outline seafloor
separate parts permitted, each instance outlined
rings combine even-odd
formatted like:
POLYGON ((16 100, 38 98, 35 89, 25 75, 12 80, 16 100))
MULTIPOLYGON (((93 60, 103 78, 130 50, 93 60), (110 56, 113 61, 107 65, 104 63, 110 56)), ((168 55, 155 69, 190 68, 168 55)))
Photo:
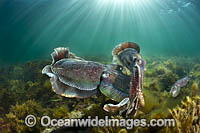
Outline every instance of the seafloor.
MULTIPOLYGON (((200 58, 194 57, 145 57, 147 63, 144 81, 144 89, 143 89, 145 100, 145 107, 140 107, 136 117, 133 117, 133 114, 127 118, 145 118, 149 120, 153 118, 159 119, 160 118, 175 118, 176 122, 176 127, 147 127, 149 128, 135 127, 132 129, 127 129, 124 127, 107 127, 63 128, 50 128, 46 129, 38 123, 34 127, 30 128, 25 125, 24 122, 25 117, 30 114, 37 116, 37 120, 40 120, 41 116, 46 115, 50 116, 52 118, 86 118, 89 116, 103 118, 108 115, 111 118, 124 118, 121 116, 105 112, 102 108, 104 104, 112 101, 101 94, 90 98, 85 99, 67 98, 57 95, 52 91, 49 79, 46 75, 41 75, 41 70, 45 65, 50 64, 50 60, 44 61, 33 61, 22 64, 14 65, 9 65, 1 64, 0 67, 0 133, 9 132, 46 132, 84 132, 107 133, 118 132, 122 133, 131 132, 150 132, 154 133, 159 132, 186 132, 184 133, 200 132, 200 92, 199 88, 200 70, 200 58), (187 86, 183 87, 178 97, 174 98, 169 94, 169 90, 174 83, 185 76, 190 76, 190 80, 187 86)), ((99 60, 97 56, 91 59, 87 58, 84 59, 98 61, 102 63, 108 63, 110 62, 99 60)))

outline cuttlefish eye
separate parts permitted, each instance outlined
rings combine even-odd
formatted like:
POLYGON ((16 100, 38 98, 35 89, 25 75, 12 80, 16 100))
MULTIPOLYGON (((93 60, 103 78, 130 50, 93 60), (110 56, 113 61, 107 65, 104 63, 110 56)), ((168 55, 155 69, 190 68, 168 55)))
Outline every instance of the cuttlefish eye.
POLYGON ((146 67, 146 61, 142 59, 138 59, 140 60, 137 60, 137 64, 141 67, 142 67, 143 70, 146 71, 145 65, 146 67))
POLYGON ((143 62, 142 60, 138 60, 137 62, 140 66, 141 64, 142 66, 143 62))
POLYGON ((124 69, 120 66, 119 69, 121 71, 124 69))
POLYGON ((103 75, 103 78, 107 78, 111 75, 108 73, 103 73, 102 77, 103 75))

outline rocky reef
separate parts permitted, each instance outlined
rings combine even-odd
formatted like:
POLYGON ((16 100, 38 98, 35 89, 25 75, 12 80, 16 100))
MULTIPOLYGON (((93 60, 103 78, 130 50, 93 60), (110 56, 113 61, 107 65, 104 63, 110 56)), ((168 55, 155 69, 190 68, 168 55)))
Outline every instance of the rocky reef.
MULTIPOLYGON (((65 98, 55 94, 52 90, 49 80, 46 76, 41 74, 41 70, 45 65, 50 63, 50 61, 33 61, 22 64, 14 65, 1 65, 0 70, 0 132, 4 133, 11 132, 55 132, 90 132, 101 133, 105 132, 109 133, 116 132, 122 133, 133 132, 182 132, 183 130, 189 132, 198 132, 200 124, 199 121, 200 113, 200 97, 199 99, 200 92, 199 88, 200 68, 200 62, 199 58, 185 57, 145 57, 147 64, 144 79, 144 88, 145 106, 139 108, 139 111, 136 116, 131 115, 127 118, 146 118, 148 123, 151 119, 170 118, 174 118, 177 123, 175 127, 133 127, 132 129, 128 129, 125 127, 88 127, 76 128, 42 127, 39 122, 32 128, 26 126, 24 122, 25 117, 30 114, 35 115, 38 122, 42 116, 47 115, 52 118, 58 119, 61 118, 86 118, 89 116, 94 119, 97 115, 100 119, 105 117, 121 119, 125 117, 110 113, 105 112, 102 108, 105 103, 114 103, 113 101, 101 94, 85 99, 65 98), (174 98, 169 93, 171 87, 178 79, 182 78, 189 75, 190 79, 189 84, 181 89, 180 95, 174 98)), ((109 63, 105 61, 102 61, 102 63, 109 63)), ((98 61, 97 57, 93 58, 98 61)))

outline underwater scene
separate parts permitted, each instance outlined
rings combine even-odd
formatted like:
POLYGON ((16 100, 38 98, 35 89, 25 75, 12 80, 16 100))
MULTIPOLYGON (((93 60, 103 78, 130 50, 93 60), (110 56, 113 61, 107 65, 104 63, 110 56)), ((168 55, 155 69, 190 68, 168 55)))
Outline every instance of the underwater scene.
POLYGON ((11 0, 0 0, 0 133, 105 133, 200 133, 200 11, 200 0, 11 0))

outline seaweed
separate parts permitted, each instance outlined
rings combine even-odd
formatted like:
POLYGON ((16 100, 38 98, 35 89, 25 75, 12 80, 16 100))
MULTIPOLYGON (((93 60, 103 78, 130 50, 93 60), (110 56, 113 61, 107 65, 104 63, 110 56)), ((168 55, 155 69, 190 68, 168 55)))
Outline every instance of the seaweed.
POLYGON ((19 98, 15 95, 15 93, 11 91, 12 90, 6 88, 2 88, 0 92, 0 105, 1 109, 0 109, 2 113, 0 113, 0 116, 3 114, 7 113, 11 105, 15 105, 17 100, 15 99, 19 98))
POLYGON ((26 116, 31 115, 29 114, 36 116, 37 121, 39 121, 41 116, 45 114, 45 109, 43 109, 39 103, 37 103, 33 100, 29 100, 20 105, 20 104, 17 103, 15 106, 11 106, 10 110, 8 114, 6 114, 6 119, 9 125, 11 131, 14 132, 25 132, 29 131, 36 132, 42 131, 43 129, 38 122, 33 128, 31 128, 27 127, 24 122, 26 116))
MULTIPOLYGON (((52 91, 50 81, 46 76, 41 74, 41 69, 51 61, 31 61, 24 64, 9 65, 1 66, 0 71, 0 132, 40 132, 46 129, 37 124, 34 128, 27 127, 24 123, 24 119, 26 115, 32 114, 37 116, 38 121, 44 114, 56 119, 63 118, 86 118, 89 116, 94 119, 97 115, 100 118, 105 118, 106 115, 110 118, 124 118, 113 113, 114 114, 103 111, 103 105, 108 102, 110 102, 108 98, 101 94, 90 98, 85 99, 67 98, 57 95, 52 91)), ((170 118, 175 117, 179 121, 183 121, 182 123, 173 128, 165 127, 161 128, 155 127, 135 128, 131 130, 128 130, 123 127, 95 127, 87 129, 92 132, 118 132, 122 133, 131 132, 177 132, 184 129, 182 126, 190 132, 199 130, 196 126, 198 125, 199 119, 196 118, 196 114, 199 107, 199 96, 200 92, 199 89, 200 67, 199 59, 179 57, 168 58, 164 57, 144 57, 147 61, 147 71, 145 71, 144 82, 144 87, 143 91, 145 100, 145 107, 140 107, 136 116, 130 115, 129 118, 146 118, 148 121, 153 118, 170 118), (181 93, 178 97, 174 98, 170 96, 169 91, 172 85, 179 79, 189 75, 191 78, 189 84, 185 87, 181 88, 181 93), (184 115, 188 116, 188 119, 182 120, 182 115, 181 110, 185 109, 184 115), (186 102, 181 102, 186 96, 194 97, 192 98, 187 98, 186 102), (194 109, 196 111, 193 116, 192 115, 194 109), (180 115, 180 119, 176 114, 180 115), (182 124, 184 123, 191 123, 189 124, 182 124)), ((91 57, 90 60, 100 61, 106 64, 109 64, 111 60, 101 60, 97 57, 91 57)), ((60 128, 56 128, 48 127, 48 132, 52 132, 60 128)), ((69 129, 68 128, 61 130, 65 131, 69 129)))
POLYGON ((11 133, 10 126, 8 122, 7 124, 3 118, 2 118, 0 118, 0 132, 3 133, 11 133))
POLYGON ((192 94, 193 98, 195 95, 198 95, 198 89, 199 87, 198 86, 199 82, 197 81, 193 81, 192 86, 191 84, 192 94))
POLYGON ((173 117, 176 121, 176 125, 175 126, 172 130, 174 132, 185 132, 189 133, 200 132, 200 118, 199 120, 200 112, 200 97, 198 96, 194 96, 196 97, 191 98, 187 96, 186 99, 187 100, 182 101, 180 106, 177 106, 177 107, 173 109, 169 109, 169 111, 173 117))
POLYGON ((90 131, 93 133, 127 133, 127 130, 126 129, 122 129, 119 127, 97 127, 95 128, 94 128, 90 131))

